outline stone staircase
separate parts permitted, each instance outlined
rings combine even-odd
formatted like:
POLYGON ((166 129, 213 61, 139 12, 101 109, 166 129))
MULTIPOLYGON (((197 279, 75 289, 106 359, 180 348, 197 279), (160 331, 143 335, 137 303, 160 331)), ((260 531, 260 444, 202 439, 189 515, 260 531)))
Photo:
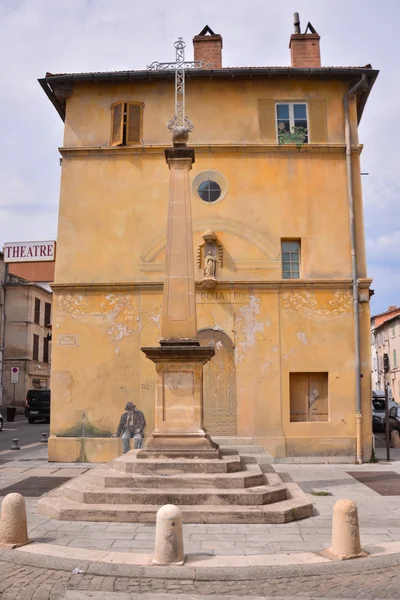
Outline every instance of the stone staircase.
POLYGON ((219 436, 215 437, 213 436, 212 440, 219 444, 221 451, 237 451, 245 463, 247 458, 251 458, 256 461, 260 465, 267 464, 271 464, 275 462, 274 457, 261 446, 254 444, 254 438, 248 437, 235 437, 219 436))
POLYGON ((312 504, 305 495, 296 485, 292 485, 290 491, 275 471, 264 473, 254 458, 260 449, 251 444, 242 444, 247 454, 241 455, 235 450, 226 447, 221 450, 221 459, 137 459, 135 449, 105 465, 89 471, 57 488, 41 498, 38 503, 38 512, 52 518, 64 520, 113 521, 124 522, 154 522, 159 508, 165 504, 175 504, 181 507, 184 523, 284 523, 312 515, 312 504), (247 451, 257 448, 255 454, 247 451))

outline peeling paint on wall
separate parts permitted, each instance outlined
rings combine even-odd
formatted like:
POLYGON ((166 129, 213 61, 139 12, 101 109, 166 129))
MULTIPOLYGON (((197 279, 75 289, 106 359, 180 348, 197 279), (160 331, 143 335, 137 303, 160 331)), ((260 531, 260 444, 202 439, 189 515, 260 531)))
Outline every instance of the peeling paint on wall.
POLYGON ((236 364, 240 363, 243 359, 247 350, 256 343, 256 333, 259 332, 264 333, 264 322, 256 319, 260 312, 260 306, 261 302, 259 297, 251 295, 249 303, 239 309, 236 320, 237 334, 237 342, 235 350, 235 360, 236 364))
POLYGON ((308 343, 308 341, 307 336, 305 332, 299 332, 296 334, 299 340, 301 340, 304 345, 307 345, 308 343))

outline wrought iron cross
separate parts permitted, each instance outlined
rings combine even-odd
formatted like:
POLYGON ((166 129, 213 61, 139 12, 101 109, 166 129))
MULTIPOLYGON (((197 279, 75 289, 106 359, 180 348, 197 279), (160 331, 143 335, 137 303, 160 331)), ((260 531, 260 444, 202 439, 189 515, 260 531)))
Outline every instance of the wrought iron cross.
POLYGON ((162 63, 155 61, 146 68, 149 70, 175 70, 175 113, 171 120, 168 121, 167 128, 172 131, 178 127, 185 127, 189 132, 193 130, 193 124, 185 113, 185 70, 189 68, 204 68, 203 61, 185 61, 185 50, 186 44, 181 37, 173 44, 176 50, 176 61, 162 63))

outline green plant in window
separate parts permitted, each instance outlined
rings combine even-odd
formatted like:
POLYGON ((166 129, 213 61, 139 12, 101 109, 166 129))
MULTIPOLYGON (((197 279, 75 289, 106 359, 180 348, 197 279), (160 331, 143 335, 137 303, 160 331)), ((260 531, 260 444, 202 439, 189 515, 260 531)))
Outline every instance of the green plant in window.
POLYGON ((303 127, 299 126, 293 126, 290 131, 280 131, 278 134, 278 143, 282 145, 285 144, 294 144, 300 149, 303 145, 307 136, 307 129, 303 127))

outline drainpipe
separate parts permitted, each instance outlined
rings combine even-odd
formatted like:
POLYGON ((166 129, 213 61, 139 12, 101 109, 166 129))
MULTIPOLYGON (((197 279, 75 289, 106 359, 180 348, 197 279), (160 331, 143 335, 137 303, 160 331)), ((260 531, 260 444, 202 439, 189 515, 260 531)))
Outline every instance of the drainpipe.
POLYGON ((361 369, 360 346, 359 307, 359 298, 356 251, 354 209, 353 180, 351 148, 351 132, 349 118, 349 98, 354 96, 361 89, 365 89, 368 85, 366 76, 364 73, 359 82, 352 87, 344 96, 345 137, 346 151, 347 184, 348 194, 349 220, 351 248, 351 255, 352 289, 354 312, 355 357, 356 377, 356 464, 362 464, 362 421, 361 398, 361 369))

